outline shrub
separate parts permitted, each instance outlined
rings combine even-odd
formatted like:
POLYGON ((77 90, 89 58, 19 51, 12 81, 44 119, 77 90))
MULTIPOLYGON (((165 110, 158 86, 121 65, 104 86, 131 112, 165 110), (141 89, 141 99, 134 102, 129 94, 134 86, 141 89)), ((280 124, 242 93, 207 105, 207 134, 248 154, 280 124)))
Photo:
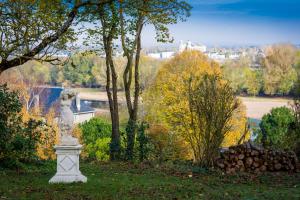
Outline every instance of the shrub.
POLYGON ((161 162, 168 160, 184 160, 189 159, 191 158, 189 148, 187 144, 184 140, 183 138, 176 134, 171 132, 169 129, 164 126, 160 124, 152 124, 147 132, 150 142, 153 146, 154 147, 151 152, 153 158, 158 161, 161 162))
POLYGON ((289 129, 291 125, 294 121, 295 119, 293 115, 292 110, 286 107, 281 107, 277 108, 273 108, 270 113, 264 115, 260 124, 260 130, 258 130, 256 141, 263 144, 265 146, 280 148, 286 148, 290 149, 290 145, 289 138, 291 134, 290 130, 289 129))
POLYGON ((99 161, 108 161, 109 159, 109 146, 111 139, 106 137, 107 138, 99 138, 94 142, 96 143, 92 143, 87 146, 89 153, 90 151, 90 156, 94 158, 99 161))
MULTIPOLYGON (((44 118, 46 122, 45 126, 42 131, 40 136, 40 140, 37 147, 37 154, 40 159, 47 160, 51 160, 56 159, 56 153, 55 155, 54 145, 58 144, 59 138, 59 128, 57 123, 55 119, 55 110, 51 108, 44 118)), ((40 118, 40 116, 37 117, 40 118)))
POLYGON ((8 90, 7 85, 0 85, 0 160, 1 166, 6 167, 22 167, 24 163, 33 161, 33 160, 37 159, 37 146, 40 141, 40 137, 41 133, 45 127, 45 124, 41 121, 30 119, 25 122, 22 120, 22 116, 21 112, 22 106, 19 100, 18 92, 13 92, 8 90))
POLYGON ((82 131, 83 139, 85 143, 90 143, 94 142, 97 138, 111 137, 111 122, 110 124, 107 120, 97 117, 95 118, 93 118, 90 120, 81 124, 80 127, 82 131))
MULTIPOLYGON (((176 141, 182 138, 189 143, 189 150, 193 148, 195 161, 200 163, 203 155, 203 148, 198 142, 204 143, 204 134, 209 134, 213 137, 216 128, 220 130, 216 132, 223 134, 226 139, 223 146, 227 146, 239 141, 245 131, 246 119, 243 112, 236 112, 237 120, 233 120, 231 113, 226 110, 236 100, 233 95, 233 91, 225 81, 219 77, 221 73, 221 69, 217 63, 211 60, 206 56, 196 51, 186 51, 177 55, 162 66, 159 71, 154 82, 143 94, 143 102, 145 110, 145 120, 153 124, 161 124, 168 129, 169 135, 176 141), (203 76, 217 76, 216 84, 212 84, 208 81, 204 82, 203 76), (191 87, 191 95, 189 95, 189 85, 191 77, 193 79, 191 87), (199 104, 206 103, 208 105, 201 105, 201 112, 197 112, 199 104), (229 120, 224 122, 224 118, 229 120), (226 126, 223 130, 224 123, 226 126), (226 131, 230 128, 229 133, 226 131), (200 120, 198 121, 198 115, 200 120)), ((219 143, 223 144, 223 136, 218 138, 218 145, 215 146, 215 153, 218 153, 219 143)), ((214 155, 207 153, 207 159, 213 160, 214 155)), ((213 144, 210 141, 206 144, 213 144)))
POLYGON ((101 118, 94 118, 78 126, 81 130, 81 137, 80 137, 82 141, 85 145, 84 150, 87 155, 88 159, 95 159, 99 161, 105 161, 109 160, 109 146, 111 139, 110 140, 111 134, 111 124, 107 121, 101 118))
POLYGON ((294 121, 289 128, 290 135, 289 137, 290 145, 291 149, 293 149, 297 155, 300 160, 300 90, 299 92, 300 88, 299 82, 300 80, 298 80, 297 89, 298 90, 295 96, 294 101, 292 105, 292 109, 293 115, 295 120, 294 121))
POLYGON ((150 128, 149 127, 149 125, 145 122, 140 122, 142 123, 138 124, 137 133, 137 137, 136 139, 138 143, 138 147, 137 147, 139 155, 139 159, 141 162, 148 159, 149 157, 151 147, 148 135, 146 135, 146 129, 150 128))
POLYGON ((206 74, 201 78, 195 78, 191 77, 188 87, 187 92, 189 99, 189 106, 190 110, 187 114, 190 118, 190 125, 191 131, 189 131, 184 134, 186 139, 190 144, 193 150, 196 162, 204 166, 213 166, 214 163, 219 154, 219 149, 223 142, 226 135, 231 131, 232 127, 231 121, 235 112, 239 107, 239 101, 235 98, 234 93, 228 82, 222 80, 220 76, 212 74, 213 75, 206 74))

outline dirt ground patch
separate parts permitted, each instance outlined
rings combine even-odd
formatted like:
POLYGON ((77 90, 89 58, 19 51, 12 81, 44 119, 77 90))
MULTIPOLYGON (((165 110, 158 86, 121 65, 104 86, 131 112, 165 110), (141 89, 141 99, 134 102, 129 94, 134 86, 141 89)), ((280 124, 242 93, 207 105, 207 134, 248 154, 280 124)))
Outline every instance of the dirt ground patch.
MULTIPOLYGON (((247 113, 247 117, 255 119, 260 119, 264 116, 262 115, 269 113, 271 110, 273 108, 285 106, 290 106, 290 103, 292 103, 292 99, 278 98, 272 98, 250 97, 239 97, 242 101, 243 103, 246 107, 247 113)), ((107 101, 107 96, 106 92, 102 91, 93 90, 89 90, 85 89, 87 90, 78 90, 80 93, 80 97, 83 99, 90 100, 103 101, 107 101)), ((125 92, 119 92, 118 98, 119 97, 119 102, 125 102, 124 93, 125 92)), ((100 111, 103 112, 103 110, 100 111)))
POLYGON ((285 106, 289 107, 291 102, 293 101, 288 99, 268 98, 259 98, 239 97, 242 101, 243 103, 246 107, 247 113, 247 117, 256 119, 260 119, 262 118, 264 114, 266 114, 270 112, 272 108, 280 107, 285 106))

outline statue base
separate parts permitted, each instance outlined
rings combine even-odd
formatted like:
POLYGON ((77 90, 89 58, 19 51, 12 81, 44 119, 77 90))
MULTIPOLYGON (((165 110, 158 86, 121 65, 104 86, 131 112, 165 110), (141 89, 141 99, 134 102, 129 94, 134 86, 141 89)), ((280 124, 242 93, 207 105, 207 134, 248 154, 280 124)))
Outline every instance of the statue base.
POLYGON ((63 145, 59 145, 54 147, 56 151, 57 157, 57 171, 55 175, 49 181, 49 183, 64 183, 83 182, 87 182, 87 178, 83 175, 81 173, 79 169, 79 156, 81 152, 82 146, 82 145, 71 146, 63 145))

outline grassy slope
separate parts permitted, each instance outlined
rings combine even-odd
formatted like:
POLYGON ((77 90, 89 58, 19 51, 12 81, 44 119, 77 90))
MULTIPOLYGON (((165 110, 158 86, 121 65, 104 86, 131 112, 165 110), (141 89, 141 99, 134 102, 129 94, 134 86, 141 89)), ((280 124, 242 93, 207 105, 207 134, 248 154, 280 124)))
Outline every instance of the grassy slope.
POLYGON ((267 175, 260 177, 248 176, 250 175, 237 177, 222 175, 205 173, 201 173, 189 179, 185 174, 179 174, 168 171, 161 172, 159 169, 135 167, 120 163, 101 164, 97 165, 85 164, 82 165, 82 173, 88 177, 88 183, 84 184, 80 183, 76 184, 57 184, 49 185, 48 180, 53 176, 55 169, 55 163, 41 167, 32 169, 28 172, 18 175, 14 172, 5 170, 0 171, 0 199, 250 199, 300 199, 300 174, 295 174, 291 175, 287 174, 283 174, 274 176, 267 175))

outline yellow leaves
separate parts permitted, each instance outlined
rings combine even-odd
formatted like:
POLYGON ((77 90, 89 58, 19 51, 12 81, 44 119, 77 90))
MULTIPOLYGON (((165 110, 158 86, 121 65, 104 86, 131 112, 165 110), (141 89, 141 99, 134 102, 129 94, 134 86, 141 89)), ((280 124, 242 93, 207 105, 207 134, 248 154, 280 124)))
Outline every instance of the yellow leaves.
POLYGON ((59 138, 59 131, 57 123, 55 117, 55 111, 52 107, 46 115, 44 119, 46 121, 48 128, 42 132, 41 136, 41 140, 37 148, 38 156, 42 159, 55 159, 55 153, 53 148, 55 144, 58 144, 59 138))
POLYGON ((173 134, 170 131, 167 127, 162 124, 152 124, 149 129, 147 133, 155 147, 156 151, 156 155, 158 156, 160 160, 171 159, 190 159, 192 158, 191 153, 189 150, 188 145, 181 136, 173 134))
MULTIPOLYGON (((80 144, 84 144, 83 140, 82 131, 78 125, 73 129, 72 134, 72 136, 78 139, 78 140, 80 144)), ((85 145, 81 154, 82 159, 83 158, 87 158, 88 157, 88 153, 87 148, 85 145)))
POLYGON ((191 74, 195 75, 196 76, 202 74, 204 73, 202 72, 211 73, 220 73, 220 69, 217 63, 214 62, 208 59, 208 57, 201 53, 197 51, 185 51, 182 53, 177 55, 162 67, 159 74, 171 74, 169 75, 176 74, 180 74, 185 78, 191 74))
POLYGON ((245 133, 245 138, 240 142, 248 141, 250 138, 250 131, 249 131, 247 126, 248 126, 246 114, 246 107, 243 105, 241 103, 238 109, 234 114, 233 118, 231 119, 230 124, 232 125, 232 129, 231 130, 225 137, 222 145, 223 147, 227 147, 231 146, 236 145, 243 136, 245 133))
POLYGON ((40 113, 40 109, 37 107, 32 108, 30 111, 27 110, 26 105, 23 105, 22 109, 21 110, 22 119, 24 122, 28 122, 31 119, 38 120, 42 120, 40 113))
MULTIPOLYGON (((195 79, 200 78, 205 74, 212 74, 221 75, 221 69, 217 63, 208 59, 205 55, 197 51, 185 51, 182 53, 177 55, 172 59, 162 65, 158 72, 155 80, 151 87, 143 93, 143 99, 146 110, 145 120, 151 123, 160 124, 167 128, 171 132, 180 137, 185 138, 185 142, 192 139, 189 133, 193 132, 191 129, 191 117, 189 108, 188 85, 191 78, 195 79)), ((247 120, 244 107, 240 107, 236 112, 234 117, 230 122, 232 125, 232 129, 226 137, 222 146, 228 146, 236 144, 243 135, 247 120)), ((220 85, 228 83, 224 80, 220 80, 220 85)), ((250 137, 248 133, 246 139, 250 137)), ((153 128, 152 132, 156 132, 153 128)), ((193 86, 197 85, 195 82, 193 86)))
POLYGON ((27 122, 28 120, 29 122, 30 116, 30 115, 27 111, 27 109, 24 105, 21 110, 22 118, 23 116, 23 121, 27 122))
POLYGON ((83 143, 82 140, 83 139, 82 136, 82 131, 79 126, 77 126, 73 129, 72 134, 72 136, 78 139, 79 143, 83 144, 81 143, 83 143))
POLYGON ((21 110, 21 113, 23 122, 28 122, 30 119, 45 121, 47 125, 47 127, 43 127, 41 132, 40 139, 40 140, 37 146, 37 154, 40 159, 55 159, 55 153, 53 148, 56 143, 57 145, 59 138, 59 133, 58 126, 55 119, 55 113, 54 109, 50 109, 48 113, 43 118, 40 114, 40 111, 38 107, 36 107, 30 110, 30 113, 24 105, 21 110))
MULTIPOLYGON (((169 118, 168 121, 172 120, 172 113, 176 113, 176 115, 180 115, 185 116, 184 114, 188 111, 188 101, 186 93, 187 88, 187 84, 191 76, 201 76, 205 73, 214 73, 219 74, 221 70, 217 63, 211 61, 204 55, 197 51, 185 51, 182 53, 177 55, 166 63, 159 69, 155 82, 150 89, 145 92, 144 97, 145 103, 147 106, 147 100, 150 106, 148 111, 154 114, 162 115, 166 118, 169 118), (155 106, 151 107, 155 101, 156 102, 155 106), (152 110, 154 107, 156 111, 152 110)), ((147 118, 155 118, 155 116, 151 117, 148 114, 147 118)))

